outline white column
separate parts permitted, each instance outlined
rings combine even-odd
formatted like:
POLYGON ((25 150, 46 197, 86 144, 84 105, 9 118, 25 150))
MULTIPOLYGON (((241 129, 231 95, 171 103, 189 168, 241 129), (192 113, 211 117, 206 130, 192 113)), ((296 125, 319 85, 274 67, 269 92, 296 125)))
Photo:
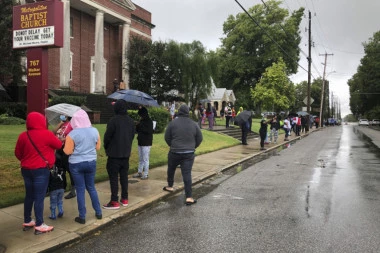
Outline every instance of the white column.
POLYGON ((71 41, 70 34, 70 0, 62 0, 63 4, 64 25, 63 30, 64 30, 63 39, 63 46, 60 50, 60 87, 63 88, 69 88, 70 80, 70 67, 71 63, 70 56, 70 39, 71 41))
POLYGON ((123 35, 122 41, 123 39, 122 50, 122 78, 124 82, 126 85, 126 89, 130 89, 129 80, 129 63, 127 59, 127 53, 129 50, 130 29, 130 25, 131 25, 130 21, 123 23, 123 35))
POLYGON ((98 9, 96 13, 95 36, 95 93, 102 93, 105 91, 106 81, 105 83, 106 77, 106 71, 104 68, 104 12, 99 10, 98 9))

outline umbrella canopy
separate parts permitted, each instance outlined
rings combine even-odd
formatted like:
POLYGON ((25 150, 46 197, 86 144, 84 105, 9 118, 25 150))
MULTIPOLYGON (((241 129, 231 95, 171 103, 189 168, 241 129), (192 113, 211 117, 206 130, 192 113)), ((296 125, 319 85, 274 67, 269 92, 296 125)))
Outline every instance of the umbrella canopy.
POLYGON ((304 111, 299 111, 296 113, 300 116, 305 116, 310 114, 304 111))
POLYGON ((252 118, 252 114, 253 115, 251 111, 245 110, 244 110, 235 117, 235 123, 236 121, 238 125, 242 124, 248 121, 249 121, 250 118, 252 118))
POLYGON ((137 90, 133 90, 129 89, 130 90, 120 90, 115 92, 107 97, 113 99, 117 100, 122 99, 128 102, 142 105, 149 106, 159 107, 158 103, 149 95, 143 92, 137 90))
POLYGON ((65 103, 61 103, 49 107, 45 109, 45 114, 49 124, 53 125, 57 125, 61 120, 60 119, 60 115, 64 115, 70 117, 72 117, 74 113, 81 109, 81 107, 74 105, 65 103))
POLYGON ((207 99, 202 99, 198 102, 203 103, 209 103, 212 101, 210 100, 206 98, 207 99))

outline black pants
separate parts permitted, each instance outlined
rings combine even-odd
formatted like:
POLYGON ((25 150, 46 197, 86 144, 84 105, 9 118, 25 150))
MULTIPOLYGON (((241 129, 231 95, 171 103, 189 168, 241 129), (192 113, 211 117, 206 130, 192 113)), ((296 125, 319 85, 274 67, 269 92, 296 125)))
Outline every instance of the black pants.
POLYGON ((225 116, 226 120, 226 128, 230 127, 229 126, 230 120, 232 116, 225 115, 227 116, 225 116))
POLYGON ((121 199, 128 199, 128 179, 129 161, 129 157, 125 158, 114 158, 108 157, 106 166, 109 177, 110 182, 111 194, 111 201, 118 201, 118 187, 119 185, 118 180, 120 174, 121 195, 121 199))
POLYGON ((181 167, 181 171, 184 184, 185 194, 186 198, 191 198, 192 196, 192 178, 191 174, 192 168, 194 161, 194 157, 195 157, 194 153, 174 153, 169 151, 168 156, 167 182, 169 187, 172 187, 174 183, 174 177, 176 169, 176 168, 179 164, 181 167))
POLYGON ((247 137, 249 129, 244 126, 244 127, 241 128, 242 138, 242 144, 247 144, 247 137))

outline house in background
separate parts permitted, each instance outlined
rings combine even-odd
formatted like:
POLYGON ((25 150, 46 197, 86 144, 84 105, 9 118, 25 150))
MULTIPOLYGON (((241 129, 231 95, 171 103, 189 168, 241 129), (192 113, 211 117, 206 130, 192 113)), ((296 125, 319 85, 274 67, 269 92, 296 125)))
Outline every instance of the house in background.
POLYGON ((217 88, 213 82, 210 95, 207 97, 208 101, 209 99, 216 110, 218 115, 220 116, 220 112, 226 105, 229 101, 231 104, 235 104, 236 98, 234 94, 233 90, 228 90, 225 88, 217 88))

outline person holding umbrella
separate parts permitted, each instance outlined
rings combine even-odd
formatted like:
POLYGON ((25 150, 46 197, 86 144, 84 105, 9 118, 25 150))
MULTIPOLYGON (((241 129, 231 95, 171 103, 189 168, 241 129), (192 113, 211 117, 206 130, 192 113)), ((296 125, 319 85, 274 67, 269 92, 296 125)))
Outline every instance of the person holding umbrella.
POLYGON ((128 205, 128 182, 129 160, 131 152, 133 139, 135 134, 135 122, 127 115, 127 104, 125 100, 120 99, 115 102, 114 107, 115 114, 108 122, 104 136, 104 146, 107 157, 108 156, 106 168, 109 176, 111 192, 111 199, 109 203, 103 205, 103 208, 108 209, 119 209, 121 203, 124 207, 128 205), (119 176, 120 176, 121 193, 120 203, 118 198, 119 176))
POLYGON ((247 136, 249 131, 250 131, 252 120, 252 112, 246 110, 241 112, 236 116, 235 121, 235 123, 240 126, 242 135, 241 139, 242 141, 242 145, 248 145, 247 140, 247 136))

